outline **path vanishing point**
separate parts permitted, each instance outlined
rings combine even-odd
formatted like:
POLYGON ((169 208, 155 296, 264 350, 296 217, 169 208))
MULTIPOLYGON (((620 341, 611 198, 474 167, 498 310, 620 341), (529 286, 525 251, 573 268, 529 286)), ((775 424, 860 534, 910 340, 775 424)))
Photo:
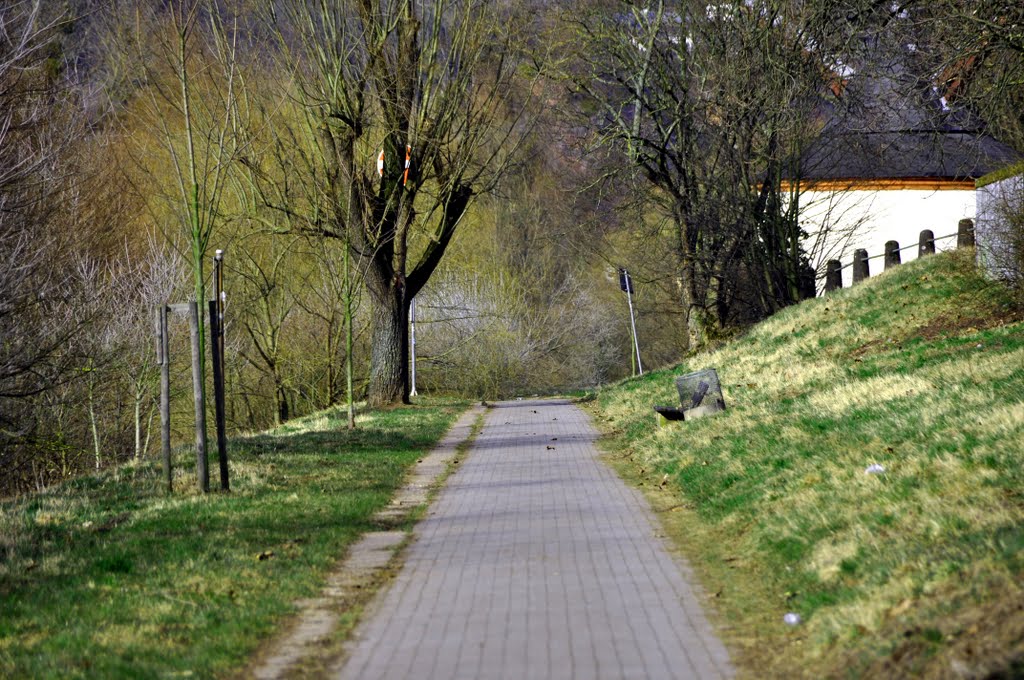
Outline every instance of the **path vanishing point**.
POLYGON ((350 642, 345 663, 333 674, 345 680, 616 679, 722 678, 734 675, 725 649, 712 631, 698 602, 687 566, 669 552, 643 496, 627 486, 599 458, 596 433, 586 416, 570 402, 548 400, 503 402, 488 410, 485 422, 465 461, 452 476, 416 530, 401 571, 371 607, 350 642))

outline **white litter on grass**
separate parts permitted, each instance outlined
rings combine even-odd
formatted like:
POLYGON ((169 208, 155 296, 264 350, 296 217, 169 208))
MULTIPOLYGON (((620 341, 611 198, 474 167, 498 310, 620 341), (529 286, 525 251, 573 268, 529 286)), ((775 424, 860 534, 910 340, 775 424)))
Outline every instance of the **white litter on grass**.
POLYGON ((802 621, 802 617, 797 613, 793 612, 789 612, 784 615, 783 620, 787 625, 794 626, 799 625, 802 621))
POLYGON ((879 464, 870 464, 865 470, 865 474, 881 474, 885 472, 885 468, 879 464))

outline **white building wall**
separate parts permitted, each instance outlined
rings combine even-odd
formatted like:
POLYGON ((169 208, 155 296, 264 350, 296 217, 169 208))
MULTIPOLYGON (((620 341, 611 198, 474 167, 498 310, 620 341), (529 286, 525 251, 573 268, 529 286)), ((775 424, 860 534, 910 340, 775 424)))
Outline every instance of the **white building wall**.
POLYGON ((992 276, 1008 280, 1017 280, 1021 275, 1019 268, 1020 258, 1014 249, 1019 242, 1020 235, 1013 236, 1013 222, 1017 221, 1019 230, 1020 219, 1024 212, 1024 175, 1017 175, 977 188, 977 221, 976 226, 979 260, 992 276))
MULTIPOLYGON (((872 189, 874 190, 805 191, 800 195, 802 227, 809 235, 803 244, 818 275, 818 291, 823 290, 826 261, 837 258, 843 265, 843 287, 852 286, 852 260, 854 251, 859 248, 866 249, 870 257, 883 255, 886 241, 896 240, 902 248, 911 247, 901 251, 901 260, 905 262, 916 258, 920 232, 930 228, 936 237, 957 233, 959 219, 976 218, 976 192, 972 190, 872 189)), ((936 251, 956 248, 956 237, 936 241, 936 251)), ((884 260, 880 257, 869 261, 871 276, 883 272, 884 260)))

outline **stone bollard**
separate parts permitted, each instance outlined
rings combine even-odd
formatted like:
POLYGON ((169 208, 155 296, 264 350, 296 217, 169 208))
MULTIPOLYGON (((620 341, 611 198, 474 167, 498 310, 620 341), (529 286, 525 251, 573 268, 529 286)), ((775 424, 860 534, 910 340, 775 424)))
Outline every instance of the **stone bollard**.
POLYGON ((720 412, 726 409, 719 379, 715 369, 711 368, 683 375, 676 379, 676 385, 680 398, 682 409, 685 414, 685 420, 690 420, 720 412))
POLYGON ((825 292, 829 292, 843 287, 842 282, 842 266, 839 260, 832 259, 827 261, 826 266, 825 292))
POLYGON ((856 249, 854 253, 853 262, 853 282, 856 283, 870 277, 868 255, 866 249, 856 249))
POLYGON ((935 248, 934 235, 932 230, 925 229, 920 232, 919 241, 919 248, 918 257, 922 257, 935 254, 935 248))
POLYGON ((898 242, 894 240, 890 240, 885 243, 884 250, 884 269, 887 270, 900 264, 901 264, 900 250, 898 242))
POLYGON ((958 222, 957 244, 957 248, 971 247, 975 247, 975 237, 974 224, 971 219, 963 219, 958 222))

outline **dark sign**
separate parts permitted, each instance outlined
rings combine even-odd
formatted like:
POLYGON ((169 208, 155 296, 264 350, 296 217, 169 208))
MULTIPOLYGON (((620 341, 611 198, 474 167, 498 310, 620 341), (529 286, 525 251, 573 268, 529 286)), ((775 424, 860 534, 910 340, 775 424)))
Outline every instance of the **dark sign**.
POLYGON ((619 268, 618 272, 619 274, 620 289, 624 292, 631 294, 634 292, 632 280, 624 268, 619 268))

